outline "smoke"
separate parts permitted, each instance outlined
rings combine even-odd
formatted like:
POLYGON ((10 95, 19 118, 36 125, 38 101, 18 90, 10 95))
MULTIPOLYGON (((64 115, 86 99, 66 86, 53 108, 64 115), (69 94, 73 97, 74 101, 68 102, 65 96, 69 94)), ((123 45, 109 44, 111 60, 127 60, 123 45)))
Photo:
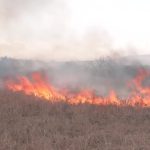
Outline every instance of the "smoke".
POLYGON ((94 26, 89 27, 87 31, 81 35, 76 34, 71 25, 71 11, 68 5, 68 1, 60 0, 0 0, 0 56, 7 56, 15 58, 35 59, 44 60, 79 60, 94 59, 99 57, 103 57, 110 54, 113 49, 113 43, 112 39, 109 34, 106 30, 102 29, 101 30, 94 26))
POLYGON ((56 40, 59 44, 62 38, 63 39, 65 31, 67 27, 68 17, 67 12, 68 12, 65 4, 64 1, 60 0, 13 0, 15 1, 7 0, 0 0, 0 23, 1 21, 0 27, 1 25, 0 34, 0 55, 3 56, 8 56, 20 58, 31 58, 35 57, 35 58, 39 55, 41 55, 41 51, 46 53, 46 52, 54 50, 52 50, 56 42, 56 40))
POLYGON ((95 26, 90 26, 86 31, 79 35, 71 26, 71 11, 68 5, 68 0, 0 0, 0 56, 6 56, 14 58, 24 58, 25 60, 2 58, 0 61, 0 79, 2 80, 8 76, 26 75, 35 71, 45 72, 48 75, 49 79, 56 87, 67 88, 74 90, 79 89, 89 88, 105 95, 109 91, 113 89, 122 95, 124 95, 128 92, 125 88, 126 82, 133 78, 139 68, 143 67, 142 64, 146 65, 149 64, 149 56, 145 57, 145 56, 139 58, 134 54, 138 49, 131 46, 120 50, 115 47, 114 44, 113 38, 104 28, 100 29, 95 26), (37 59, 43 61, 32 61, 27 59, 37 59), (125 57, 132 54, 132 57, 125 57), (45 60, 48 62, 43 62, 45 60))
MULTIPOLYGON (((39 16, 43 14, 41 13, 45 13, 46 17, 50 17, 47 19, 50 19, 54 14, 56 18, 60 11, 63 18, 64 1, 56 0, 12 0, 14 1, 8 0, 0 0, 1 16, 3 15, 3 20, 1 19, 2 20, 4 25, 6 25, 11 26, 13 22, 17 21, 23 21, 24 19, 28 19, 25 17, 31 17, 32 19, 38 19, 35 17, 41 17, 39 16), (44 10, 46 11, 43 11, 44 10), (8 24, 9 23, 11 24, 8 24)), ((39 18, 39 22, 37 23, 40 23, 40 18, 39 18)), ((42 17, 44 16, 40 16, 42 17)), ((37 20, 33 20, 35 21, 37 20)), ((15 22, 17 23, 19 22, 15 22)))
POLYGON ((58 88, 59 89, 68 89, 74 91, 79 91, 83 89, 89 89, 94 91, 98 94, 104 95, 108 95, 108 92, 112 90, 116 91, 119 96, 124 97, 122 96, 127 96, 130 92, 128 86, 128 81, 130 81, 135 77, 138 72, 138 70, 142 68, 146 70, 150 70, 150 66, 141 66, 141 64, 133 63, 129 65, 124 62, 124 58, 115 60, 112 58, 93 60, 95 61, 73 61, 63 62, 53 61, 47 62, 39 61, 23 60, 19 60, 7 58, 1 58, 0 63, 0 84, 2 85, 3 81, 21 76, 26 76, 30 75, 35 72, 39 72, 43 74, 48 77, 49 81, 53 86, 58 88))
MULTIPOLYGON (((130 29, 135 29, 133 20, 135 19, 130 20, 130 13, 125 10, 125 14, 121 11, 119 16, 120 8, 124 10, 122 3, 118 2, 119 1, 112 3, 112 8, 108 6, 108 2, 100 1, 97 0, 93 2, 89 0, 85 3, 84 1, 79 2, 66 0, 0 0, 0 56, 7 56, 15 58, 36 59, 45 60, 80 60, 93 59, 101 57, 110 56, 116 57, 117 52, 117 56, 127 55, 131 55, 131 49, 128 47, 124 48, 116 47, 115 35, 113 35, 114 31, 117 35, 118 31, 121 39, 118 39, 120 43, 127 41, 123 38, 130 36, 130 33, 134 37, 135 30, 134 30, 133 34, 129 32, 133 30, 130 29), (128 31, 126 35, 120 35, 127 30, 128 31), (126 29, 129 28, 130 30, 126 29)), ((147 50, 140 51, 136 48, 134 49, 142 52, 147 50)), ((140 11, 136 11, 138 12, 133 15, 135 15, 140 11)), ((125 5, 126 7, 131 5, 125 5)), ((132 39, 130 37, 132 45, 132 39)))

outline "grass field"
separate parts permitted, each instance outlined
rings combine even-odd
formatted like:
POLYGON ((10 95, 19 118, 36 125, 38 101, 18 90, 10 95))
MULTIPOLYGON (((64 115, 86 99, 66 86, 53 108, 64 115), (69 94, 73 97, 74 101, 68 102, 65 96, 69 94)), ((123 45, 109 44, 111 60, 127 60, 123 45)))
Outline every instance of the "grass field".
POLYGON ((0 150, 150 150, 150 108, 130 107, 104 106, 97 106, 85 104, 81 104, 76 106, 63 103, 57 103, 53 104, 49 102, 30 96, 26 96, 20 93, 13 93, 5 91, 1 91, 0 94, 0 150))

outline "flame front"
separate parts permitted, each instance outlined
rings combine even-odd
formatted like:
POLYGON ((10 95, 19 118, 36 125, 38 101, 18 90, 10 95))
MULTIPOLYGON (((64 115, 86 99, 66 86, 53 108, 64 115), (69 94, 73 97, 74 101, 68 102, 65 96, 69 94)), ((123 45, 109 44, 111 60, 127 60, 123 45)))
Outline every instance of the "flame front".
POLYGON ((133 106, 137 106, 135 105, 146 107, 150 107, 150 87, 143 87, 142 84, 143 80, 147 77, 149 77, 150 73, 148 71, 140 70, 138 75, 130 82, 130 86, 132 87, 132 91, 130 95, 127 99, 123 100, 119 98, 118 97, 114 90, 110 91, 108 96, 104 97, 98 96, 92 91, 88 89, 81 90, 80 92, 76 93, 70 92, 67 90, 68 92, 65 92, 62 90, 57 89, 53 86, 44 78, 42 76, 40 73, 33 73, 30 79, 25 76, 19 76, 17 82, 13 80, 7 80, 6 83, 6 87, 10 90, 14 92, 23 92, 28 95, 34 95, 34 96, 42 98, 46 100, 54 102, 63 101, 71 104, 75 104, 86 103, 98 105, 108 105, 127 106, 125 105, 133 106))
POLYGON ((12 80, 10 80, 6 81, 6 85, 8 89, 14 91, 14 92, 21 91, 28 95, 32 95, 43 98, 47 100, 60 100, 58 99, 64 100, 65 98, 61 93, 57 92, 57 91, 54 87, 47 83, 47 82, 43 77, 42 79, 42 75, 39 73, 33 73, 32 76, 32 81, 28 79, 28 78, 24 76, 18 77, 18 81, 20 82, 16 83, 12 80))

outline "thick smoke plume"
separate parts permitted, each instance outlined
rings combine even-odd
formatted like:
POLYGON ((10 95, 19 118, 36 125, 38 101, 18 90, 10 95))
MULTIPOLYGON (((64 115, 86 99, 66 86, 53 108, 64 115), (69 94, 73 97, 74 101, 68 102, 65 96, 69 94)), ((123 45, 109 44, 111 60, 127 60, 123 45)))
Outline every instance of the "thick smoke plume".
POLYGON ((101 30, 95 27, 90 27, 86 33, 79 35, 72 29, 71 24, 71 11, 68 5, 68 1, 60 0, 13 0, 0 0, 0 56, 6 56, 18 58, 32 59, 49 60, 80 60, 93 59, 101 57, 112 54, 113 47, 113 43, 112 39, 109 35, 106 30, 101 30))
POLYGON ((127 89, 121 87, 125 87, 126 81, 130 80, 136 73, 138 69, 144 66, 145 69, 149 68, 149 56, 139 56, 123 57, 127 54, 118 53, 116 49, 113 48, 113 40, 106 31, 100 30, 94 27, 89 30, 79 38, 71 28, 70 24, 71 20, 69 6, 67 5, 67 1, 57 0, 0 0, 0 56, 7 56, 20 58, 24 58, 27 60, 20 60, 5 58, 1 58, 0 63, 0 75, 1 79, 13 76, 28 74, 35 71, 41 71, 48 75, 50 81, 55 85, 63 88, 68 87, 73 90, 81 88, 91 88, 105 95, 109 90, 114 89, 121 95, 125 95, 128 93, 127 89), (38 59, 43 61, 31 61, 26 59, 38 59), (105 55, 109 56, 108 58, 104 57, 105 55), (45 59, 48 62, 44 62, 45 59), (58 61, 51 61, 56 60, 58 61))

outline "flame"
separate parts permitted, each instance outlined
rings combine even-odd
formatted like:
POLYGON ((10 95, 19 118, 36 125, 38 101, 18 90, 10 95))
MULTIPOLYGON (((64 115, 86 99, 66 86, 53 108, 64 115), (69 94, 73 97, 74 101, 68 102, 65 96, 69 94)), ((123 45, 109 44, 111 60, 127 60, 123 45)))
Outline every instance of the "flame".
POLYGON ((57 91, 54 87, 47 83, 47 82, 42 76, 40 73, 34 73, 33 72, 32 77, 30 81, 27 77, 24 76, 18 77, 18 81, 20 82, 16 83, 12 80, 10 80, 6 81, 6 85, 8 89, 13 91, 14 92, 21 91, 28 95, 32 95, 43 98, 47 100, 59 100, 59 99, 63 100, 66 98, 63 95, 58 92, 57 91))
POLYGON ((6 87, 10 90, 14 92, 23 92, 28 95, 34 95, 34 96, 42 98, 49 101, 54 102, 63 101, 71 104, 75 104, 86 103, 98 105, 108 105, 127 106, 125 105, 133 106, 137 106, 150 107, 150 87, 144 87, 143 88, 142 83, 145 78, 150 76, 149 72, 144 70, 140 70, 137 76, 130 82, 129 83, 131 90, 132 90, 130 95, 127 99, 123 100, 119 98, 114 90, 110 91, 110 92, 107 97, 97 96, 92 90, 88 89, 84 89, 76 93, 71 92, 68 90, 61 90, 56 88, 50 84, 46 78, 44 78, 40 72, 33 73, 30 78, 29 78, 25 76, 21 76, 17 77, 17 81, 11 79, 6 81, 6 87))
POLYGON ((139 71, 139 72, 137 76, 133 79, 131 83, 133 88, 132 93, 132 95, 130 101, 128 103, 133 106, 137 105, 144 106, 148 106, 149 108, 150 104, 150 87, 146 87, 142 86, 142 82, 143 82, 145 78, 150 77, 150 72, 149 72, 146 70, 142 70, 144 69, 140 70, 139 71))

